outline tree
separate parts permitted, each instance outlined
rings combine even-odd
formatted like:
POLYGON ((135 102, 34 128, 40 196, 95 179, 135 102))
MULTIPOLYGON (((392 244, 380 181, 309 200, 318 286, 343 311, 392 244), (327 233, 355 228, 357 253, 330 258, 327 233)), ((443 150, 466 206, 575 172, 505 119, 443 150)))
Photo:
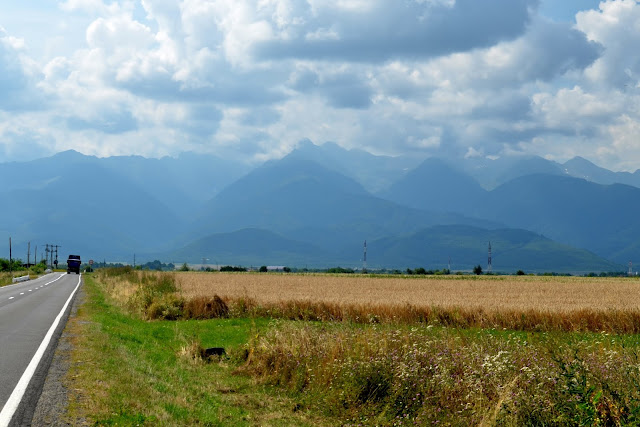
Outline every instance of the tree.
POLYGON ((477 275, 481 275, 483 273, 483 269, 482 269, 481 265, 478 265, 473 268, 473 273, 477 275))
POLYGON ((186 262, 180 267, 179 271, 188 271, 190 270, 188 264, 186 262))
POLYGON ((525 275, 525 272, 522 270, 518 270, 516 273, 516 275, 525 275))
POLYGON ((259 272, 268 272, 268 270, 267 266, 264 265, 259 268, 259 272))

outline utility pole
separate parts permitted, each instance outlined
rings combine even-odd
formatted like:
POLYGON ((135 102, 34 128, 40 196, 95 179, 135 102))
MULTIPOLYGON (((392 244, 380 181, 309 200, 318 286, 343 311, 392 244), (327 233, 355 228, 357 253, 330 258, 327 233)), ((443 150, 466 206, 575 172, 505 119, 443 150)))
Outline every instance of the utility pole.
POLYGON ((30 242, 28 242, 28 246, 27 261, 27 268, 31 267, 30 266, 30 242))
POLYGON ((49 252, 50 254, 49 244, 46 244, 45 251, 46 256, 45 257, 45 264, 46 268, 48 268, 50 264, 49 263, 49 252))
POLYGON ((10 257, 9 262, 9 267, 10 273, 12 276, 12 246, 11 237, 9 237, 9 253, 10 257))
POLYGON ((62 246, 57 245, 53 245, 55 248, 55 259, 54 264, 57 269, 58 263, 58 248, 62 246))
POLYGON ((489 241, 488 250, 488 268, 487 266, 488 273, 491 273, 492 271, 492 253, 491 244, 489 241))

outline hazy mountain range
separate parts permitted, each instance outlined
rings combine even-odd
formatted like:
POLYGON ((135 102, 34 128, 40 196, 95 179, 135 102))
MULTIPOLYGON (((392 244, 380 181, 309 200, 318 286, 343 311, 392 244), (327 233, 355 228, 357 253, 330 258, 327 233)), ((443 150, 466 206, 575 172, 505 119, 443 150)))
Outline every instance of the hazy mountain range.
POLYGON ((149 159, 138 157, 95 158, 70 151, 34 161, 21 163, 0 163, 0 196, 6 203, 0 213, 0 237, 14 240, 14 257, 26 259, 27 242, 41 254, 45 243, 61 245, 61 259, 69 253, 81 253, 85 259, 132 262, 135 252, 137 259, 200 263, 203 258, 212 264, 283 265, 295 267, 363 266, 363 244, 366 239, 369 268, 415 268, 467 270, 478 264, 486 267, 488 242, 493 246, 493 271, 552 271, 561 272, 626 271, 628 261, 640 260, 640 224, 635 213, 640 207, 640 170, 633 173, 612 172, 578 157, 562 164, 535 157, 516 157, 500 159, 451 159, 375 156, 363 151, 346 150, 331 142, 318 147, 307 141, 286 157, 253 167, 212 156, 184 154, 177 158, 149 159))

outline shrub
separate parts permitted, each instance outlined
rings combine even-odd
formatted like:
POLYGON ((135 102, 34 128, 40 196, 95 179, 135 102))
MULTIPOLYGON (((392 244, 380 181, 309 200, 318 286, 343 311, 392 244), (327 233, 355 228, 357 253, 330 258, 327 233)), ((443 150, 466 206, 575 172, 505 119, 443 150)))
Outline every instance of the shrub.
POLYGON ((203 296, 201 297, 196 297, 187 301, 184 305, 184 318, 193 319, 200 319, 223 318, 229 317, 229 307, 217 294, 212 297, 203 296))
POLYGON ((355 271, 352 269, 348 268, 336 267, 332 267, 334 268, 329 268, 327 271, 327 273, 338 274, 353 274, 355 271))
POLYGON ((221 273, 222 272, 243 272, 247 271, 246 268, 237 266, 224 266, 220 268, 221 273))
POLYGON ((177 320, 183 316, 184 299, 175 293, 171 293, 169 294, 164 294, 153 299, 146 310, 146 316, 148 319, 171 320, 177 320))

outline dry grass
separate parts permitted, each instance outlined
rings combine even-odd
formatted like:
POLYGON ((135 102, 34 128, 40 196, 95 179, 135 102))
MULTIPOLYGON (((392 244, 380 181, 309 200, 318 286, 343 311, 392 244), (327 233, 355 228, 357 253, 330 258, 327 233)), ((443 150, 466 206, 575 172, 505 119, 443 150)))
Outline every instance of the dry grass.
POLYGON ((350 321, 361 323, 392 322, 397 323, 420 323, 467 328, 473 327, 536 331, 588 331, 620 333, 640 333, 640 281, 635 279, 614 278, 483 276, 429 276, 425 277, 312 275, 239 273, 171 273, 133 272, 118 274, 106 275, 102 279, 112 299, 149 319, 172 319, 257 316, 297 320, 350 321))
POLYGON ((417 278, 393 277, 313 275, 289 275, 185 272, 176 274, 177 285, 186 299, 217 295, 229 299, 248 298, 261 305, 280 304, 292 301, 347 305, 410 305, 416 307, 431 307, 512 311, 541 310, 551 312, 564 312, 588 310, 604 311, 611 310, 637 310, 640 306, 640 281, 626 278, 608 278, 513 276, 449 276, 421 277, 417 278))
POLYGON ((631 279, 556 277, 432 277, 418 278, 316 275, 218 274, 182 273, 175 276, 178 288, 186 301, 219 295, 228 304, 230 316, 254 315, 296 320, 351 321, 362 323, 392 322, 399 323, 422 323, 465 328, 475 327, 535 331, 588 331, 620 333, 640 333, 640 281, 631 279))

